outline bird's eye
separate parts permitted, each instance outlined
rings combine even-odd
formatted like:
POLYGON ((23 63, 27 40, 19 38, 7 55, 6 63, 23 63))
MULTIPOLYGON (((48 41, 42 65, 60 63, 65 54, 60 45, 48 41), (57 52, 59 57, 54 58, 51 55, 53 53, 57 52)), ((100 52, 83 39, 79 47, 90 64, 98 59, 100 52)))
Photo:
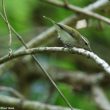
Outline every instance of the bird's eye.
POLYGON ((88 45, 87 41, 86 43, 85 41, 85 45, 88 45))

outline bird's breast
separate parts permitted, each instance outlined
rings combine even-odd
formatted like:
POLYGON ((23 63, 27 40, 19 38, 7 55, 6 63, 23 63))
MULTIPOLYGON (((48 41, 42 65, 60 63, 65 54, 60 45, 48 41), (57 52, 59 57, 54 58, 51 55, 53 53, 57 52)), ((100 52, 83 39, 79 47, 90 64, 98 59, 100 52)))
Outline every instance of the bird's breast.
POLYGON ((76 41, 71 35, 66 32, 62 30, 62 32, 61 30, 59 34, 59 38, 63 43, 63 44, 69 47, 73 47, 75 45, 76 41))

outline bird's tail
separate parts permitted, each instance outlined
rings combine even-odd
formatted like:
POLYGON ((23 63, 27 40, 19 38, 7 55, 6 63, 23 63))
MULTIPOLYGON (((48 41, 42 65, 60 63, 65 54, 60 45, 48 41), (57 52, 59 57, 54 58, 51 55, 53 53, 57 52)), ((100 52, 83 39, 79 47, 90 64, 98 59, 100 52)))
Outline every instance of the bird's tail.
POLYGON ((55 21, 48 17, 44 16, 42 17, 46 19, 49 21, 53 24, 55 24, 53 25, 57 24, 55 21))

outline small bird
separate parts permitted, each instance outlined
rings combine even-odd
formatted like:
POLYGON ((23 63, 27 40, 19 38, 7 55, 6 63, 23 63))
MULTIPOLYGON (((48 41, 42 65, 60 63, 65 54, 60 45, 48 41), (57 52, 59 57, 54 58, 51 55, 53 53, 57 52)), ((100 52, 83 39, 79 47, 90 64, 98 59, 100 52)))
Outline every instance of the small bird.
POLYGON ((53 20, 49 18, 44 16, 44 18, 45 18, 52 22, 56 27, 58 33, 58 37, 64 45, 65 46, 69 48, 75 47, 82 48, 86 50, 92 51, 91 50, 90 45, 88 40, 75 29, 63 24, 57 23, 53 20))

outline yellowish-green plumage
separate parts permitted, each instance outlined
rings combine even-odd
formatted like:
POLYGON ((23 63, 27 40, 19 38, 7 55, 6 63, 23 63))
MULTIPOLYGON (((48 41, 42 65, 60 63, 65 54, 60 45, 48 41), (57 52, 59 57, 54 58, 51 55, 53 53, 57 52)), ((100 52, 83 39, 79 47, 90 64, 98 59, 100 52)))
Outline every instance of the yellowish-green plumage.
POLYGON ((90 45, 88 40, 75 29, 70 27, 69 26, 58 23, 57 23, 51 19, 47 17, 44 17, 47 19, 52 22, 55 26, 58 32, 58 37, 62 42, 65 46, 70 48, 75 47, 83 48, 87 50, 91 51, 90 45))

